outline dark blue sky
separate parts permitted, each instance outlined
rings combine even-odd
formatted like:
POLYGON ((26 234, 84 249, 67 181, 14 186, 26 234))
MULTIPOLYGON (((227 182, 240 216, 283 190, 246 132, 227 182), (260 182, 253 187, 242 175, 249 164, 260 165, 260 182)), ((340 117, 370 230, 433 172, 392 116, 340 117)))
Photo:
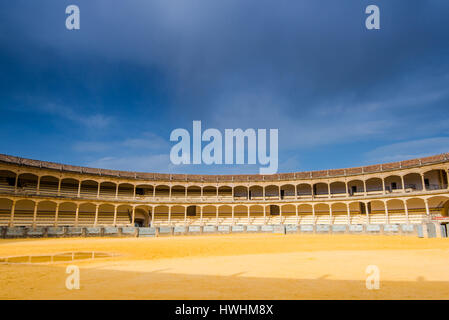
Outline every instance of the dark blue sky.
POLYGON ((449 2, 445 0, 414 1, 398 0, 345 1, 325 0, 290 1, 244 0, 129 0, 125 1, 99 0, 17 0, 0 2, 0 153, 72 164, 127 170, 198 173, 257 173, 259 166, 172 166, 169 160, 171 130, 179 127, 191 130, 192 120, 201 120, 204 128, 279 128, 279 172, 356 166, 449 152, 449 2), (370 4, 379 5, 381 12, 381 30, 369 31, 365 28, 365 7, 370 4), (65 7, 70 4, 78 5, 81 12, 81 30, 70 31, 65 28, 65 7))

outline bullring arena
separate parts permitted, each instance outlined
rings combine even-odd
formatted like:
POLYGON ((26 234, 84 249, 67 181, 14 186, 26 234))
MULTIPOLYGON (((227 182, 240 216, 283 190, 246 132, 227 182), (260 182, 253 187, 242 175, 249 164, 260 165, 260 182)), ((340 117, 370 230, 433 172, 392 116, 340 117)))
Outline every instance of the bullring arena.
POLYGON ((0 243, 0 299, 286 299, 449 299, 449 243, 447 233, 449 194, 448 183, 449 153, 431 157, 355 168, 268 175, 195 175, 144 173, 87 168, 33 160, 4 155, 0 156, 0 222, 2 239, 0 243), (66 267, 69 263, 80 267, 80 290, 66 289, 66 267), (380 289, 368 290, 366 286, 366 267, 376 265, 380 272, 380 289))

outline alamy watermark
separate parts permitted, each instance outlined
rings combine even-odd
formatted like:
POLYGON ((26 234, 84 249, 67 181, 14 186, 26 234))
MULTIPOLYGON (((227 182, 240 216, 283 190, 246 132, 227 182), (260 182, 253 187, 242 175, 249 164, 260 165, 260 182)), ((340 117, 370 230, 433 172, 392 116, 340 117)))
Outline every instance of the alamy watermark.
POLYGON ((176 165, 185 164, 205 164, 209 165, 214 164, 218 165, 225 164, 229 165, 236 164, 245 164, 245 140, 247 152, 246 155, 247 164, 258 164, 264 167, 259 168, 259 174, 273 174, 277 173, 278 167, 278 129, 269 129, 269 150, 267 150, 267 129, 224 129, 224 142, 222 133, 218 129, 210 128, 202 132, 201 121, 193 121, 193 125, 192 142, 191 136, 188 130, 181 128, 176 129, 171 132, 170 141, 174 141, 178 142, 172 148, 170 154, 170 159, 172 163, 176 165), (208 142, 204 147, 202 142, 208 142), (234 153, 235 155, 235 164, 234 161, 234 153))

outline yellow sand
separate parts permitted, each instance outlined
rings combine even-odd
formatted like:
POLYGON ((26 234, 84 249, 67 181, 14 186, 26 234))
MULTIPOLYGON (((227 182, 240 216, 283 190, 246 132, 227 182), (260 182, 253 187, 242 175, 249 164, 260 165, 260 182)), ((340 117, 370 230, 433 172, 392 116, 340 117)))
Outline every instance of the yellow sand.
POLYGON ((71 251, 97 251, 121 254, 117 257, 69 263, 30 265, 0 265, 0 299, 449 299, 449 239, 421 239, 414 237, 343 235, 287 235, 259 234, 235 235, 194 236, 157 238, 101 238, 0 240, 0 257, 57 253, 71 251), (67 275, 66 268, 70 263, 79 266, 81 288, 77 290, 68 290, 65 285, 67 275), (366 269, 367 265, 376 265, 380 271, 380 290, 370 290, 366 288, 366 269))

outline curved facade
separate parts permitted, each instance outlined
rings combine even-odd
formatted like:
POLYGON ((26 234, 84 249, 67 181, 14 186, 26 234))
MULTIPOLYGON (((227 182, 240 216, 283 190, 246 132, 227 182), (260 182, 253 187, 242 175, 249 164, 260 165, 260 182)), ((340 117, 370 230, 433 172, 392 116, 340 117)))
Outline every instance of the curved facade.
POLYGON ((135 226, 252 225, 285 225, 418 224, 431 220, 443 222, 447 221, 449 198, 448 179, 449 153, 436 156, 385 164, 353 168, 268 175, 193 175, 146 173, 87 168, 33 160, 4 155, 0 155, 0 226, 18 227, 61 226, 83 227, 88 226, 135 226))

